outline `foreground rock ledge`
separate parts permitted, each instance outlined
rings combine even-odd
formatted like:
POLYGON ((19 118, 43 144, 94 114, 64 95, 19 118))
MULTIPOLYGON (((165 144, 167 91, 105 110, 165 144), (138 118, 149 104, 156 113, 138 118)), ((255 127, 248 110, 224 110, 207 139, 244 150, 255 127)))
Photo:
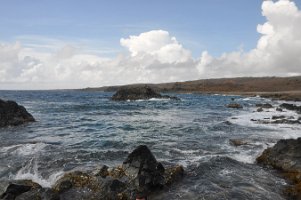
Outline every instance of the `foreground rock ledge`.
POLYGON ((266 149, 262 154, 262 155, 257 158, 257 162, 264 165, 272 167, 281 171, 286 178, 292 183, 292 186, 288 187, 285 192, 289 197, 291 199, 301 199, 301 138, 296 139, 292 139, 282 140, 278 141, 274 147, 266 149))
POLYGON ((126 86, 122 87, 113 95, 111 99, 115 101, 119 101, 136 100, 147 100, 153 98, 164 99, 168 99, 179 100, 179 98, 166 95, 162 95, 158 93, 153 89, 150 87, 146 85, 144 86, 126 86))
POLYGON ((99 170, 91 172, 86 172, 76 171, 68 173, 58 180, 55 185, 51 188, 46 189, 31 181, 19 181, 8 183, 0 183, 0 199, 4 199, 9 200, 14 199, 18 200, 33 199, 62 200, 128 200, 146 197, 150 195, 156 195, 156 192, 163 189, 167 189, 174 183, 181 179, 184 175, 184 171, 183 167, 178 165, 166 169, 160 162, 159 163, 149 149, 145 145, 141 145, 131 152, 121 166, 110 168, 106 166, 101 167, 99 170))
POLYGON ((5 101, 0 99, 0 127, 13 126, 15 126, 23 124, 29 122, 34 122, 35 120, 31 114, 27 112, 25 108, 22 106, 13 101, 5 101))

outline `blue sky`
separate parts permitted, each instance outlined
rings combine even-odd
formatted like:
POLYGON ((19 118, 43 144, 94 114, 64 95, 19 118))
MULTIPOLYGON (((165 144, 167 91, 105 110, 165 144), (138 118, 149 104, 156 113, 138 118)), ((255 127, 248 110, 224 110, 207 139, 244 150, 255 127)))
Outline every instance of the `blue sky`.
POLYGON ((259 35, 256 31, 257 24, 262 23, 264 19, 261 14, 261 6, 262 0, 191 0, 187 1, 177 0, 154 0, 150 1, 132 0, 112 0, 108 1, 96 0, 79 1, 69 0, 29 0, 25 1, 17 0, 1 1, 0 12, 0 24, 1 28, 0 37, 1 41, 13 41, 24 35, 34 35, 71 41, 81 39, 92 40, 96 48, 103 49, 119 50, 121 48, 119 44, 119 39, 151 30, 160 29, 167 30, 181 42, 186 47, 191 50, 194 56, 199 56, 204 49, 215 55, 242 47, 246 50, 254 48, 259 37, 259 35))
POLYGON ((0 2, 0 89, 60 89, 91 87, 137 83, 155 83, 194 80, 196 79, 253 76, 294 76, 301 75, 301 0, 187 0, 154 0, 150 1, 132 0, 112 0, 108 1, 96 0, 77 1, 73 0, 10 0, 0 2))

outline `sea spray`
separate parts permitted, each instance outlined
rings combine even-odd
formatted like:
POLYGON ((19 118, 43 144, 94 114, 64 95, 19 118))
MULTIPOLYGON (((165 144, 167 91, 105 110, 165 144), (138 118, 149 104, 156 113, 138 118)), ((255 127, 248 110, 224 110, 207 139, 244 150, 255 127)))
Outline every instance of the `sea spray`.
POLYGON ((37 161, 36 158, 31 158, 15 175, 11 174, 9 178, 9 179, 14 180, 31 180, 39 184, 43 187, 47 188, 51 188, 59 178, 63 176, 64 172, 63 171, 59 171, 50 175, 46 177, 42 175, 39 171, 39 166, 37 161))

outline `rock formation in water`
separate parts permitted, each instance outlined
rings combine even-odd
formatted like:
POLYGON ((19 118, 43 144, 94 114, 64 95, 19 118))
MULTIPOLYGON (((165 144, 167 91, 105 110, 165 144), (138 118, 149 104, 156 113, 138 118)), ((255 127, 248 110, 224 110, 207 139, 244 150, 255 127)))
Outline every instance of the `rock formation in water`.
POLYGON ((0 195, 2 199, 10 200, 15 199, 21 200, 29 199, 66 200, 96 200, 100 199, 113 200, 127 200, 145 197, 152 195, 163 189, 168 189, 171 184, 176 182, 184 176, 184 171, 183 167, 178 165, 170 168, 166 168, 159 162, 156 159, 147 146, 141 145, 132 152, 128 156, 121 166, 110 168, 104 166, 99 170, 95 172, 88 172, 74 171, 66 174, 56 182, 52 189, 43 188, 39 185, 31 181, 13 181, 9 183, 0 183, 0 195))
POLYGON ((297 113, 301 113, 301 106, 299 106, 292 104, 284 103, 279 106, 282 108, 284 108, 288 110, 296 111, 297 113))
POLYGON ((169 99, 180 100, 176 97, 172 97, 167 95, 162 95, 158 93, 153 89, 151 87, 144 85, 146 86, 130 86, 122 87, 112 96, 112 100, 117 101, 137 100, 145 100, 153 98, 165 99, 169 99))
POLYGON ((31 114, 27 112, 25 108, 22 106, 13 101, 5 101, 0 99, 0 127, 13 126, 15 126, 23 124, 29 122, 34 122, 35 120, 31 114))
POLYGON ((274 108, 273 107, 272 105, 268 103, 263 103, 265 104, 256 104, 256 107, 268 109, 270 108, 274 108))
POLYGON ((301 138, 296 139, 292 139, 282 140, 278 141, 276 145, 271 148, 266 149, 262 154, 262 155, 257 158, 257 162, 267 166, 271 166, 276 169, 281 170, 284 176, 290 180, 293 186, 287 188, 285 192, 289 195, 290 199, 301 199, 301 138))
POLYGON ((227 105, 228 108, 241 109, 243 108, 242 105, 241 105, 237 103, 232 103, 227 105))

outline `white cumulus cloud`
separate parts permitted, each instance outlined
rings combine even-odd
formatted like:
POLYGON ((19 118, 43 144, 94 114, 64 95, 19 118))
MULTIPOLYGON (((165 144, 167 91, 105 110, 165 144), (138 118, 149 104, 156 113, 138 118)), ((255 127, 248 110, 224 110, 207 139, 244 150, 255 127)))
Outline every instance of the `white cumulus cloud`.
POLYGON ((42 45, 43 52, 40 45, 34 45, 32 38, 29 45, 24 45, 20 42, 10 43, 0 43, 0 89, 42 89, 96 87, 106 85, 114 85, 136 83, 153 83, 190 80, 202 78, 246 76, 301 75, 301 13, 293 1, 285 0, 262 2, 262 13, 266 19, 266 23, 257 25, 257 30, 261 35, 255 48, 247 52, 242 50, 224 53, 218 57, 211 56, 209 51, 204 51, 199 58, 193 58, 190 51, 183 46, 178 40, 167 31, 161 30, 154 30, 120 39, 120 45, 125 48, 126 52, 110 58, 97 55, 83 49, 81 45, 71 44, 49 39, 44 41, 56 41, 57 46, 50 44, 47 52, 47 45, 42 45))
POLYGON ((261 35, 256 48, 248 52, 240 51, 225 53, 219 57, 212 57, 208 52, 204 52, 201 57, 198 67, 201 77, 222 77, 245 76, 265 76, 276 75, 280 76, 297 75, 301 75, 301 13, 293 1, 285 0, 281 0, 276 2, 272 1, 264 1, 262 4, 262 14, 266 17, 267 21, 263 24, 258 25, 257 30, 261 35))

